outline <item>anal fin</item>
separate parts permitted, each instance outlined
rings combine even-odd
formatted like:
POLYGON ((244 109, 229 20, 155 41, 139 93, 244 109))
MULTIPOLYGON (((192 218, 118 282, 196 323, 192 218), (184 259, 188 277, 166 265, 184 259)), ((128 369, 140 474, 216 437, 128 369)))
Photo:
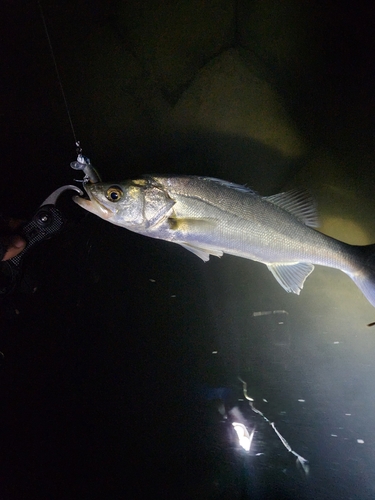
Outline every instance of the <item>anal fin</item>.
POLYGON ((267 267, 271 271, 275 278, 282 287, 288 292, 292 292, 298 295, 302 289, 306 279, 311 273, 314 269, 314 265, 309 263, 292 263, 284 264, 276 263, 274 264, 268 264, 267 267))

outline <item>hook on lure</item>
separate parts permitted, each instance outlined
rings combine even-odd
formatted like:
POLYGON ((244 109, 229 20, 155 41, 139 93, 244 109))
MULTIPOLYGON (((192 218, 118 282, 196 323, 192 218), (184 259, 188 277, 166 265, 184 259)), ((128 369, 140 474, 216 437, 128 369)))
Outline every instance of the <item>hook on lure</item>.
POLYGON ((83 155, 82 154, 82 149, 78 140, 76 143, 77 149, 77 153, 78 153, 76 161, 70 163, 71 168, 75 170, 81 170, 85 173, 83 180, 78 182, 83 182, 83 184, 89 183, 96 183, 101 182, 100 176, 96 170, 92 165, 89 158, 83 155))

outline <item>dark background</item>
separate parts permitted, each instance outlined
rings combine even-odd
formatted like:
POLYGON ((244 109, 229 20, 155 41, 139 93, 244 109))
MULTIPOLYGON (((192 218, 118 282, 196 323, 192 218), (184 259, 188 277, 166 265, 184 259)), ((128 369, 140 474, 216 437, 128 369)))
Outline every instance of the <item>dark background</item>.
MULTIPOLYGON (((372 310, 352 287, 344 304, 339 293, 348 285, 345 277, 320 273, 300 297, 288 296, 261 265, 229 257, 204 264, 183 249, 125 231, 83 212, 64 194, 58 205, 69 219, 63 232, 34 250, 25 261, 25 272, 36 293, 18 293, 3 300, 1 313, 0 350, 4 356, 0 370, 0 499, 167 498, 370 498, 374 497, 373 376, 374 337, 365 325, 374 319, 372 310), (306 480, 267 424, 249 411, 245 403, 238 403, 255 432, 253 455, 245 459, 226 438, 216 411, 202 396, 202 387, 231 387, 235 401, 242 395, 237 376, 247 377, 250 393, 296 451, 311 461, 311 476, 306 480), (277 320, 255 320, 253 311, 287 310, 288 324, 280 330, 277 320), (321 285, 330 282, 328 301, 320 297, 321 285), (341 344, 339 355, 334 345, 338 338, 341 344)), ((211 132, 165 132, 156 126, 155 109, 146 107, 137 81, 125 90, 136 98, 135 117, 109 125, 102 120, 103 105, 117 99, 110 91, 86 91, 93 73, 101 77, 100 58, 85 45, 99 30, 110 29, 120 49, 138 55, 132 25, 155 8, 152 2, 143 2, 143 15, 131 3, 83 1, 42 3, 77 138, 105 180, 124 179, 147 172, 198 173, 245 183, 268 194, 286 186, 310 159, 311 150, 329 147, 341 165, 336 175, 358 191, 357 205, 372 203, 374 127, 374 9, 355 2, 313 2, 300 8, 290 2, 290 13, 281 21, 297 26, 302 20, 313 43, 308 60, 286 56, 282 61, 264 46, 258 30, 252 39, 236 22, 221 49, 240 48, 255 54, 265 75, 309 146, 303 157, 290 159, 255 140, 211 132)), ((1 185, 0 212, 26 221, 53 190, 78 176, 68 165, 76 156, 73 136, 49 50, 38 3, 5 1, 1 8, 1 185)), ((155 77, 153 82, 172 109, 189 84, 188 80, 171 88, 155 77)), ((246 18, 258 13, 259 2, 231 3, 238 16, 246 18)), ((328 175, 318 168, 317 179, 328 175)), ((144 79, 153 73, 146 65, 144 79)))

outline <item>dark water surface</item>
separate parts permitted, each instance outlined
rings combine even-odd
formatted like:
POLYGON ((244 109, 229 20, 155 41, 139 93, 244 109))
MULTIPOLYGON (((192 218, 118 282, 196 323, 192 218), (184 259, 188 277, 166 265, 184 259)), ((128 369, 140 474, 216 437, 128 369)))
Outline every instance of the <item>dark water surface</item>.
MULTIPOLYGON (((24 264, 30 281, 38 290, 34 293, 17 294, 2 301, 0 321, 0 446, 0 500, 34 499, 141 498, 243 499, 247 498, 367 500, 375 497, 374 450, 375 331, 365 325, 375 320, 375 311, 346 276, 331 269, 315 269, 300 297, 286 294, 263 265, 227 256, 204 263, 180 247, 136 235, 83 212, 65 194, 59 206, 69 219, 63 232, 34 251, 24 264), (237 405, 254 436, 250 454, 242 453, 209 394, 216 388, 227 388, 227 409, 237 405), (265 420, 251 411, 243 396, 239 375, 247 381, 249 395, 295 450, 309 461, 311 474, 307 478, 265 420)), ((164 136, 140 125, 116 130, 117 136, 108 144, 108 127, 100 141, 101 115, 85 126, 88 98, 80 88, 71 87, 70 48, 85 42, 108 21, 115 25, 110 7, 98 2, 65 9, 47 1, 46 12, 59 29, 52 31, 72 107, 72 115, 84 147, 105 180, 127 178, 141 173, 166 172, 208 175, 244 183, 268 195, 298 180, 312 184, 317 194, 334 192, 331 200, 349 186, 354 194, 345 205, 348 214, 339 229, 350 227, 345 238, 355 244, 358 235, 374 243, 371 212, 374 177, 372 166, 373 109, 372 66, 365 54, 373 53, 366 34, 374 24, 369 16, 333 5, 315 23, 328 38, 319 55, 325 72, 304 73, 298 95, 298 73, 278 73, 275 60, 264 58, 264 65, 296 125, 312 141, 303 156, 291 158, 253 138, 207 131, 164 136), (332 177, 326 166, 303 170, 319 147, 328 148, 339 151, 335 175, 343 180, 340 185, 327 181, 332 177), (350 146, 345 138, 354 137, 350 146)), ((0 58, 3 89, 1 213, 27 219, 53 190, 75 178, 68 164, 75 159, 74 144, 54 73, 37 7, 33 2, 6 2, 1 20, 5 50, 0 58)), ((324 219, 339 224, 336 209, 326 201, 324 219)), ((104 106, 110 96, 98 93, 97 100, 104 106)), ((96 56, 95 52, 80 64, 85 68, 96 56)))

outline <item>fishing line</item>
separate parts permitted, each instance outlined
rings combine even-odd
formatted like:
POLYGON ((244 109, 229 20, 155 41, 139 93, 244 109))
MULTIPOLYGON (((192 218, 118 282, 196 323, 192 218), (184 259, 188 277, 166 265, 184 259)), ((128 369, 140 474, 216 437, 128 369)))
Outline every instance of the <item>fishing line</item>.
POLYGON ((77 152, 79 155, 82 151, 80 143, 77 139, 72 119, 67 100, 58 68, 56 59, 45 18, 44 12, 40 0, 38 0, 38 4, 41 16, 41 17, 45 32, 53 62, 58 82, 61 92, 68 117, 73 136, 77 148, 77 152))

